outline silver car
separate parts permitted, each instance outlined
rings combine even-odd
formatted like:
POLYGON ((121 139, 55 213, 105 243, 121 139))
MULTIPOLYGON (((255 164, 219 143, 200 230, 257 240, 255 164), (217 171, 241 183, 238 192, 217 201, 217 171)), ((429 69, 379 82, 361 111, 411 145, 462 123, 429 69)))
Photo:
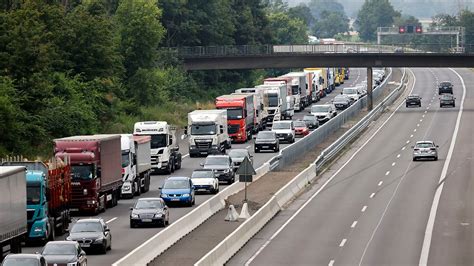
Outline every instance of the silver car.
POLYGON ((415 161, 419 159, 430 158, 434 160, 438 160, 438 150, 439 146, 437 145, 432 141, 426 141, 428 140, 424 141, 417 141, 415 145, 416 146, 412 146, 413 150, 413 161, 415 161))

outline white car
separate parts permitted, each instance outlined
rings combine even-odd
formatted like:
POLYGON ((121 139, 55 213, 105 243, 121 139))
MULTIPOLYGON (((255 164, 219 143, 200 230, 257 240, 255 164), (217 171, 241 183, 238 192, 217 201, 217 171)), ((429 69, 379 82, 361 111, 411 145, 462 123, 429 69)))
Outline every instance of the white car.
POLYGON ((198 169, 194 170, 191 176, 191 180, 196 192, 198 192, 205 191, 210 193, 215 194, 219 192, 219 181, 215 176, 214 171, 210 169, 198 169))
POLYGON ((358 88, 356 87, 345 87, 347 88, 343 88, 343 95, 346 95, 354 101, 360 100, 359 99, 361 94, 358 88))
POLYGON ((272 129, 271 131, 275 132, 275 133, 277 137, 280 141, 286 141, 292 144, 295 140, 295 129, 293 123, 293 121, 275 121, 273 124, 272 129))
POLYGON ((321 105, 313 105, 312 104, 310 113, 316 117, 320 125, 328 121, 337 115, 336 107, 332 104, 323 104, 321 105))

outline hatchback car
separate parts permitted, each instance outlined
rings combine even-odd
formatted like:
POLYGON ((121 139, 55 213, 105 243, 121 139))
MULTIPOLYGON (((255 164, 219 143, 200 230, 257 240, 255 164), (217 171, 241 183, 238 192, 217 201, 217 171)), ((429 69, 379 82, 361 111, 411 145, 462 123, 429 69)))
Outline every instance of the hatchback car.
POLYGON ((455 107, 455 100, 456 98, 451 94, 442 94, 440 98, 440 107, 449 106, 455 107))
POLYGON ((421 107, 421 100, 422 98, 418 95, 410 95, 405 99, 406 107, 416 106, 421 107))
POLYGON ((433 141, 417 141, 415 145, 416 146, 412 146, 413 150, 413 161, 420 159, 430 158, 434 160, 438 160, 438 147, 440 146, 436 145, 433 141))
POLYGON ((341 94, 336 96, 333 101, 334 106, 339 110, 343 110, 347 108, 352 104, 353 100, 346 95, 341 94))
POLYGON ((269 131, 259 131, 255 139, 254 146, 254 152, 257 153, 263 150, 271 150, 275 152, 279 152, 279 140, 277 137, 275 132, 269 131))
POLYGON ((190 178, 188 177, 170 177, 166 179, 163 186, 159 188, 161 191, 160 197, 164 200, 167 205, 171 206, 170 204, 176 203, 177 204, 184 204, 191 207, 195 204, 195 192, 194 187, 190 178))
POLYGON ((219 181, 216 177, 213 170, 211 169, 197 169, 192 172, 191 179, 193 184, 195 188, 195 192, 206 191, 213 194, 217 194, 219 191, 219 181))
POLYGON ((40 254, 8 254, 4 259, 1 265, 4 266, 47 266, 47 263, 44 257, 40 254))
POLYGON ((167 206, 162 198, 140 198, 131 209, 130 216, 130 227, 133 228, 142 225, 158 225, 164 227, 169 224, 169 211, 167 206))
POLYGON ((235 179, 234 164, 230 156, 226 155, 208 155, 204 163, 201 163, 204 169, 209 169, 213 170, 214 174, 219 181, 226 182, 230 184, 234 183, 235 179))
POLYGON ((109 229, 107 225, 102 218, 90 218, 88 219, 81 219, 76 222, 72 227, 66 240, 77 241, 83 249, 97 250, 104 254, 111 249, 112 243, 112 237, 109 229))
POLYGON ((78 242, 74 241, 49 241, 44 247, 41 252, 41 254, 46 260, 49 265, 76 265, 80 266, 87 265, 87 260, 86 253, 82 249, 78 242))
POLYGON ((305 136, 309 134, 309 129, 304 121, 300 120, 296 120, 298 121, 294 121, 295 130, 295 134, 298 136, 305 136))
POLYGON ((232 149, 228 154, 234 164, 234 171, 236 171, 239 167, 240 165, 246 157, 253 163, 253 157, 249 152, 247 149, 232 149))
POLYGON ((319 128, 319 123, 316 117, 317 116, 311 115, 305 115, 303 118, 303 120, 306 124, 309 129, 319 128))
POLYGON ((310 113, 316 117, 320 125, 328 121, 337 115, 337 113, 336 109, 333 104, 324 104, 322 105, 312 105, 311 108, 310 113))
POLYGON ((440 95, 446 93, 453 94, 453 84, 449 81, 442 81, 444 82, 440 82, 440 84, 438 86, 438 94, 440 95))

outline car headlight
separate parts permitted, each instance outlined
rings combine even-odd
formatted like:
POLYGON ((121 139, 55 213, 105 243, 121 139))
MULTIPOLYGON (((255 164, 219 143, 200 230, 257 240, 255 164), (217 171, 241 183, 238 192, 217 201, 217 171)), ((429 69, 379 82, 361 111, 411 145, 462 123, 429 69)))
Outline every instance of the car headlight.
POLYGON ((225 169, 224 172, 225 173, 229 173, 230 170, 229 169, 225 169))
POLYGON ((154 217, 157 218, 161 218, 165 215, 163 213, 159 212, 155 214, 154 217))
POLYGON ((102 243, 104 239, 103 237, 100 237, 96 239, 93 241, 96 243, 102 243))
POLYGON ((168 197, 168 195, 166 194, 161 194, 161 197, 168 197))
POLYGON ((67 241, 71 241, 73 239, 69 236, 67 237, 66 238, 67 241))
POLYGON ((139 215, 134 213, 132 213, 131 216, 133 218, 139 218, 139 215))
POLYGON ((35 227, 33 231, 36 232, 42 232, 43 230, 43 228, 41 227, 35 227))
POLYGON ((188 193, 186 193, 181 195, 184 197, 189 197, 191 195, 188 193))

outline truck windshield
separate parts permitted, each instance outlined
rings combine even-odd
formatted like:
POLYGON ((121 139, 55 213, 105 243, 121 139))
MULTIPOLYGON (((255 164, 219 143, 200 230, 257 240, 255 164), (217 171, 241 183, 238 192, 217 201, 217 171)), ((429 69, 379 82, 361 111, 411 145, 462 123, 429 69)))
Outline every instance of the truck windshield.
POLYGON ((268 96, 269 107, 278 107, 278 94, 274 93, 269 93, 268 96))
POLYGON ((154 135, 150 135, 151 137, 151 149, 156 149, 160 148, 168 146, 167 145, 167 139, 166 141, 167 135, 165 134, 158 134, 154 135))
POLYGON ((241 108, 236 108, 234 109, 227 109, 227 116, 228 120, 232 120, 241 119, 243 118, 243 109, 241 108))
POLYGON ((191 135, 212 135, 216 134, 216 125, 214 124, 197 124, 199 125, 193 124, 191 127, 191 135))
POLYGON ((93 178, 94 177, 93 172, 93 166, 91 165, 74 165, 76 166, 72 166, 72 179, 75 180, 81 180, 79 179, 85 180, 89 180, 93 178))
POLYGON ((130 163, 129 153, 127 152, 122 152, 122 168, 125 167, 127 167, 130 163))
POLYGON ((41 195, 40 185, 38 184, 28 184, 27 187, 27 204, 30 205, 38 204, 40 203, 41 195))
POLYGON ((300 87, 296 85, 291 87, 292 89, 292 95, 299 95, 300 93, 299 88, 300 87))

